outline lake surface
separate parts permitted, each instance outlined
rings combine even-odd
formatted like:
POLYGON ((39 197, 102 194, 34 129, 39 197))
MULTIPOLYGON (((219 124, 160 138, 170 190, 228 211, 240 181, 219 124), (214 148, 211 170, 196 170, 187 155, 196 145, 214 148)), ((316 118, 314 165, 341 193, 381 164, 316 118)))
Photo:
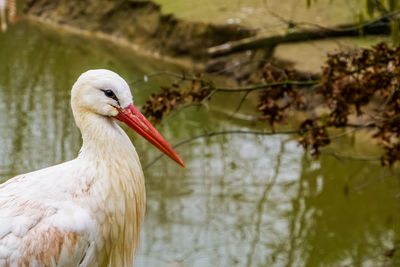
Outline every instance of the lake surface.
MULTIPOLYGON (((380 167, 379 162, 347 160, 324 155, 315 161, 289 136, 224 135, 197 139, 176 149, 186 164, 186 170, 164 157, 145 170, 147 193, 147 211, 141 238, 141 245, 135 266, 386 266, 399 266, 400 252, 396 251, 391 259, 388 255, 391 248, 399 248, 399 186, 396 172, 380 167)), ((61 30, 52 30, 42 26, 21 22, 0 35, 0 182, 16 175, 52 165, 74 158, 82 143, 70 110, 70 88, 80 73, 88 69, 107 68, 116 71, 129 82, 135 81, 132 91, 137 105, 141 106, 150 94, 171 81, 167 77, 149 78, 149 82, 137 82, 145 75, 160 71, 181 71, 179 67, 136 55, 131 51, 99 40, 73 36, 61 30)), ((208 110, 204 108, 188 108, 169 118, 158 128, 170 143, 175 144, 192 136, 220 130, 255 130, 250 126, 230 120, 227 116, 213 111, 213 107, 220 107, 223 103, 217 98, 208 110)), ((145 166, 160 154, 157 150, 130 131, 128 131, 145 166)), ((345 155, 351 141, 343 138, 338 146, 345 155)))

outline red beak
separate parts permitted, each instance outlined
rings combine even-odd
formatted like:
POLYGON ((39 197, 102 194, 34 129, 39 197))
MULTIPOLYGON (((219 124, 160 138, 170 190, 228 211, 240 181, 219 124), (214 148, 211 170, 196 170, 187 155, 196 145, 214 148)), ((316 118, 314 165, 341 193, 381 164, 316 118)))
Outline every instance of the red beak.
POLYGON ((131 104, 125 108, 118 108, 119 114, 115 118, 125 123, 148 141, 180 165, 184 167, 186 166, 170 145, 166 141, 151 124, 136 107, 131 104))

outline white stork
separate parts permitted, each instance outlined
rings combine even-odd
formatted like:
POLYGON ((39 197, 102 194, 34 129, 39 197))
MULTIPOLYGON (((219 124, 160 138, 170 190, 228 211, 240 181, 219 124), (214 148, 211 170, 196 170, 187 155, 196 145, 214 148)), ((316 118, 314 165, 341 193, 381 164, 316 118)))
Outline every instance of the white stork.
POLYGON ((73 86, 71 94, 71 104, 74 117, 82 135, 83 145, 77 158, 68 162, 15 177, 0 185, 0 266, 118 266, 132 266, 134 255, 138 247, 140 226, 145 210, 145 193, 144 178, 139 159, 135 149, 125 132, 117 125, 116 120, 120 120, 136 131, 151 143, 182 166, 185 165, 173 150, 155 129, 133 105, 131 92, 127 83, 116 73, 106 70, 91 70, 82 74, 73 86))

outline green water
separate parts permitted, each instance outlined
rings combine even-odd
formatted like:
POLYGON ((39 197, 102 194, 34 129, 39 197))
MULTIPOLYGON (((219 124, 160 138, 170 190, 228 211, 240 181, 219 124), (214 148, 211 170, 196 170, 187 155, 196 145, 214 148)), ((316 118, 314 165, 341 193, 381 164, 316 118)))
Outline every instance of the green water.
MULTIPOLYGON (((346 160, 324 155, 315 162, 288 136, 275 136, 229 135, 196 140, 178 148, 177 151, 188 167, 184 169, 164 157, 145 171, 147 191, 147 212, 136 266, 378 266, 399 266, 400 252, 396 251, 391 259, 384 256, 385 252, 399 245, 399 186, 395 172, 380 167, 378 162, 346 160)), ((80 135, 75 126, 69 104, 70 88, 79 74, 88 69, 107 68, 118 72, 130 82, 157 71, 180 71, 178 67, 135 55, 131 52, 108 43, 70 35, 60 30, 54 31, 22 22, 0 35, 0 175, 3 181, 12 176, 48 166, 74 158, 81 145, 80 135)), ((217 117, 211 110, 194 108, 186 109, 168 120, 158 129, 173 144, 194 135, 224 129, 253 130, 243 124, 235 123, 219 113, 217 117)), ((137 105, 141 106, 149 95, 161 85, 168 82, 166 78, 151 79, 147 82, 134 83, 133 94, 137 105)), ((157 150, 129 131, 144 166, 160 154, 157 150)))

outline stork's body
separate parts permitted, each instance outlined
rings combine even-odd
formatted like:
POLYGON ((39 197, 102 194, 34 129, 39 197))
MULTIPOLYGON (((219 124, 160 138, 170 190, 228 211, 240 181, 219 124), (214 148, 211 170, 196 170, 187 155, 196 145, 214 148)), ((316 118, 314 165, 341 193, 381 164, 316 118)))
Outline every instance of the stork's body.
POLYGON ((153 131, 132 106, 129 88, 120 76, 108 71, 101 70, 82 75, 73 88, 71 102, 75 119, 83 138, 83 145, 78 157, 71 161, 44 169, 15 177, 0 186, 0 266, 109 266, 132 266, 134 253, 138 247, 140 225, 145 209, 145 193, 143 172, 135 149, 127 135, 116 123, 114 118, 124 121, 167 154, 173 158, 175 154, 169 146, 162 143, 163 139, 153 131), (108 88, 114 88, 113 95, 102 99, 108 88), (146 137, 146 131, 150 132, 151 138, 146 137), (96 102, 105 102, 94 107, 96 102), (132 125, 137 119, 139 125, 132 125), (101 94, 93 90, 102 90, 101 94))

